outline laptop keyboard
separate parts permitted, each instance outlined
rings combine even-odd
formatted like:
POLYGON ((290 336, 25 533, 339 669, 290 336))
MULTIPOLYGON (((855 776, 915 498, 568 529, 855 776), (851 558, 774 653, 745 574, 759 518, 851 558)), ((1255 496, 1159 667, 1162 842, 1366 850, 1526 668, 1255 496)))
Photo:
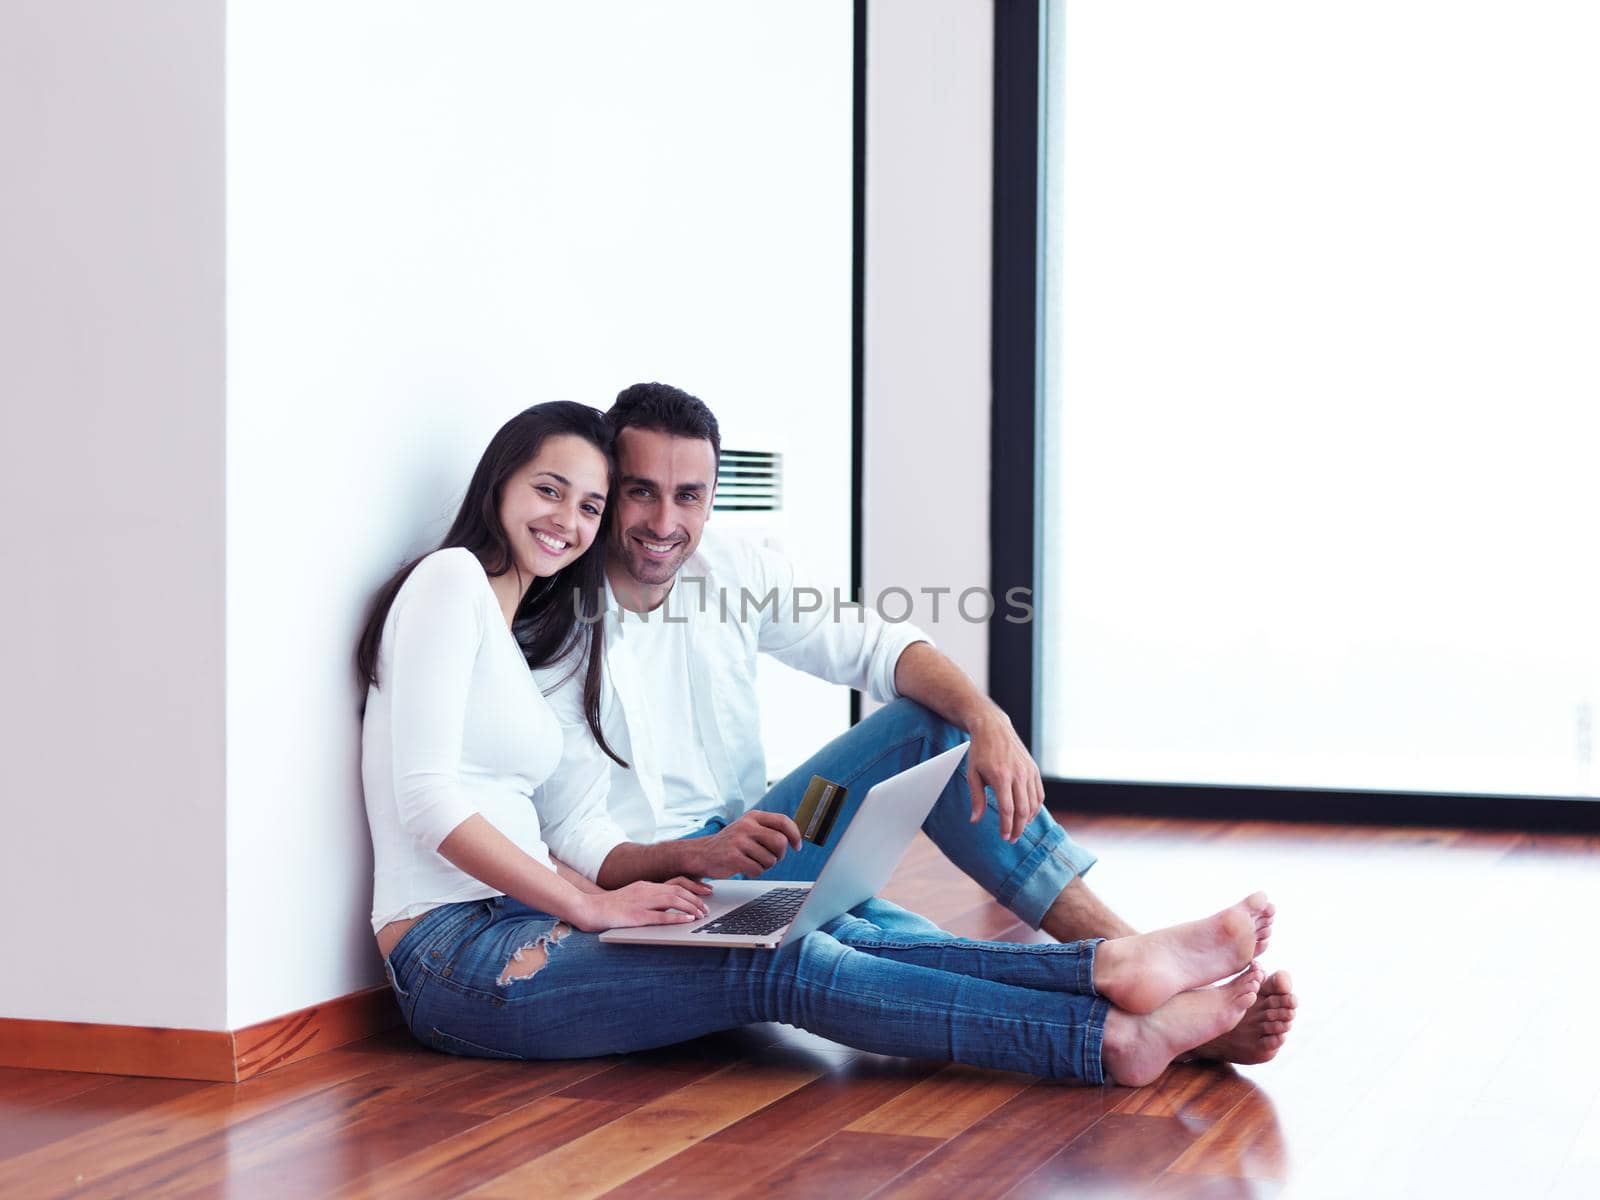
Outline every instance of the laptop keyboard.
POLYGON ((790 924, 810 892, 810 888, 776 888, 731 910, 715 920, 697 929, 695 933, 733 935, 766 935, 777 931, 790 924))

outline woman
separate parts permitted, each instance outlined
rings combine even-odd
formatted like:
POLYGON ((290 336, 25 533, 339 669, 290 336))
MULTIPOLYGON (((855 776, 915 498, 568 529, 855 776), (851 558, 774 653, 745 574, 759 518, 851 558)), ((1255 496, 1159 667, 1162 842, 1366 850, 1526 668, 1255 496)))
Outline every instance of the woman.
POLYGON ((564 813, 538 812, 533 794, 561 759, 562 731, 527 668, 567 660, 584 670, 588 728, 608 755, 599 720, 603 532, 610 466, 601 414, 580 404, 557 403, 528 409, 498 431, 478 464, 455 522, 438 550, 403 568, 380 589, 358 647, 357 670, 369 690, 363 734, 363 779, 375 850, 374 929, 406 1021, 419 1040, 454 1053, 503 1058, 569 1058, 643 1049, 750 1022, 780 1020, 871 1051, 964 1062, 1096 1083, 1142 1084, 1156 1078, 1174 1057, 1232 1028, 1253 1002, 1262 976, 1251 960, 1266 946, 1273 909, 1259 893, 1204 921, 1111 941, 1042 946, 968 941, 943 933, 889 932, 849 915, 778 951, 605 945, 593 933, 612 927, 692 921, 704 914, 705 884, 685 879, 603 890, 559 863, 564 813))

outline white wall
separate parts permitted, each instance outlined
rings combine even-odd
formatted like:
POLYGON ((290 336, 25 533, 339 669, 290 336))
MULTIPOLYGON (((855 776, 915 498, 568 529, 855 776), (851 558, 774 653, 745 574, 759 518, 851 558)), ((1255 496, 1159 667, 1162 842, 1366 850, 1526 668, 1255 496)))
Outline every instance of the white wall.
POLYGON ((224 931, 223 606, 223 9, 212 0, 127 5, 79 0, 11 0, 0 15, 0 384, 5 409, 0 461, 4 586, 0 588, 0 755, 6 770, 0 844, 0 905, 7 914, 0 1017, 207 1028, 224 1025, 224 974, 194 967, 222 963, 224 931))
POLYGON ((983 0, 872 0, 868 7, 865 376, 864 590, 869 597, 888 587, 904 587, 920 598, 914 619, 983 686, 987 677, 987 625, 965 622, 956 614, 955 597, 968 587, 987 587, 989 570, 990 280, 993 6, 983 0), (951 588, 933 621, 933 602, 921 588, 951 588))
MULTIPOLYGON (((436 536, 488 434, 518 406, 560 396, 603 404, 624 383, 659 377, 695 390, 723 415, 731 446, 783 435, 805 449, 791 465, 791 544, 815 564, 848 497, 823 478, 849 461, 829 406, 848 413, 849 4, 609 6, 478 4, 439 20, 431 5, 232 2, 177 0, 156 7, 77 1, 10 4, 0 40, 0 118, 8 185, 0 194, 0 312, 7 428, 1 455, 9 586, 0 594, 1 728, 11 769, 0 898, 49 919, 9 925, 8 959, 31 967, 0 973, 0 1016, 231 1029, 379 981, 366 924, 371 869, 357 782, 357 697, 347 663, 365 597, 390 566, 436 536)), ((986 577, 988 5, 873 3, 868 269, 868 585, 973 585, 986 577), (958 480, 941 466, 965 453, 958 480)), ((983 629, 938 623, 940 641, 982 677, 983 629)))
POLYGON ((790 495, 808 500, 801 553, 833 550, 847 583, 848 460, 829 445, 849 419, 850 3, 577 5, 500 2, 440 9, 432 3, 232 2, 228 28, 228 891, 228 1020, 235 1027, 382 980, 369 932, 370 854, 358 784, 358 717, 349 656, 369 592, 402 558, 437 538, 481 449, 500 422, 529 403, 565 397, 603 406, 627 383, 658 378, 693 390, 722 415, 727 445, 755 449, 775 435, 790 443, 790 495))

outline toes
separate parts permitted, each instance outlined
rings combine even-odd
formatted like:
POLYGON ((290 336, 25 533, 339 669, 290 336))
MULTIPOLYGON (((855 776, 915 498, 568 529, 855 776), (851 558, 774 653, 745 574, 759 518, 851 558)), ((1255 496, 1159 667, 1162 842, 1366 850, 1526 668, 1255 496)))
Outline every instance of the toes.
POLYGON ((1267 978, 1263 991, 1286 994, 1292 993, 1292 982, 1289 972, 1285 970, 1278 970, 1267 978))
POLYGON ((1275 910, 1269 901, 1266 893, 1262 891, 1251 894, 1242 902, 1247 909, 1256 914, 1265 914, 1269 915, 1275 910))

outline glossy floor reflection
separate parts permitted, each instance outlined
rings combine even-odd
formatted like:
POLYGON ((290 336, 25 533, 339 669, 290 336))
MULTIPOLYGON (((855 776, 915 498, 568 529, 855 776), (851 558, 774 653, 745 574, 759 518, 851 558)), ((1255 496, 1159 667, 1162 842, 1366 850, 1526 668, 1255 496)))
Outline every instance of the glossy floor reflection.
MULTIPOLYGON (((1179 1064, 1147 1089, 1065 1087, 1018 1075, 880 1057, 779 1025, 754 1026, 647 1054, 570 1063, 491 1062, 436 1055, 397 1031, 270 1072, 239 1086, 0 1069, 0 1197, 101 1196, 453 1196, 1230 1197, 1600 1196, 1600 983, 1592 925, 1600 909, 1600 839, 1107 818, 1067 820, 1100 857, 1090 882, 1134 923, 1149 928, 1213 911, 1255 888, 1269 889, 1280 910, 1266 966, 1291 969, 1302 1004, 1293 1034, 1276 1062, 1241 1069, 1179 1064)), ((919 839, 888 890, 892 897, 971 937, 1035 938, 919 839)))

